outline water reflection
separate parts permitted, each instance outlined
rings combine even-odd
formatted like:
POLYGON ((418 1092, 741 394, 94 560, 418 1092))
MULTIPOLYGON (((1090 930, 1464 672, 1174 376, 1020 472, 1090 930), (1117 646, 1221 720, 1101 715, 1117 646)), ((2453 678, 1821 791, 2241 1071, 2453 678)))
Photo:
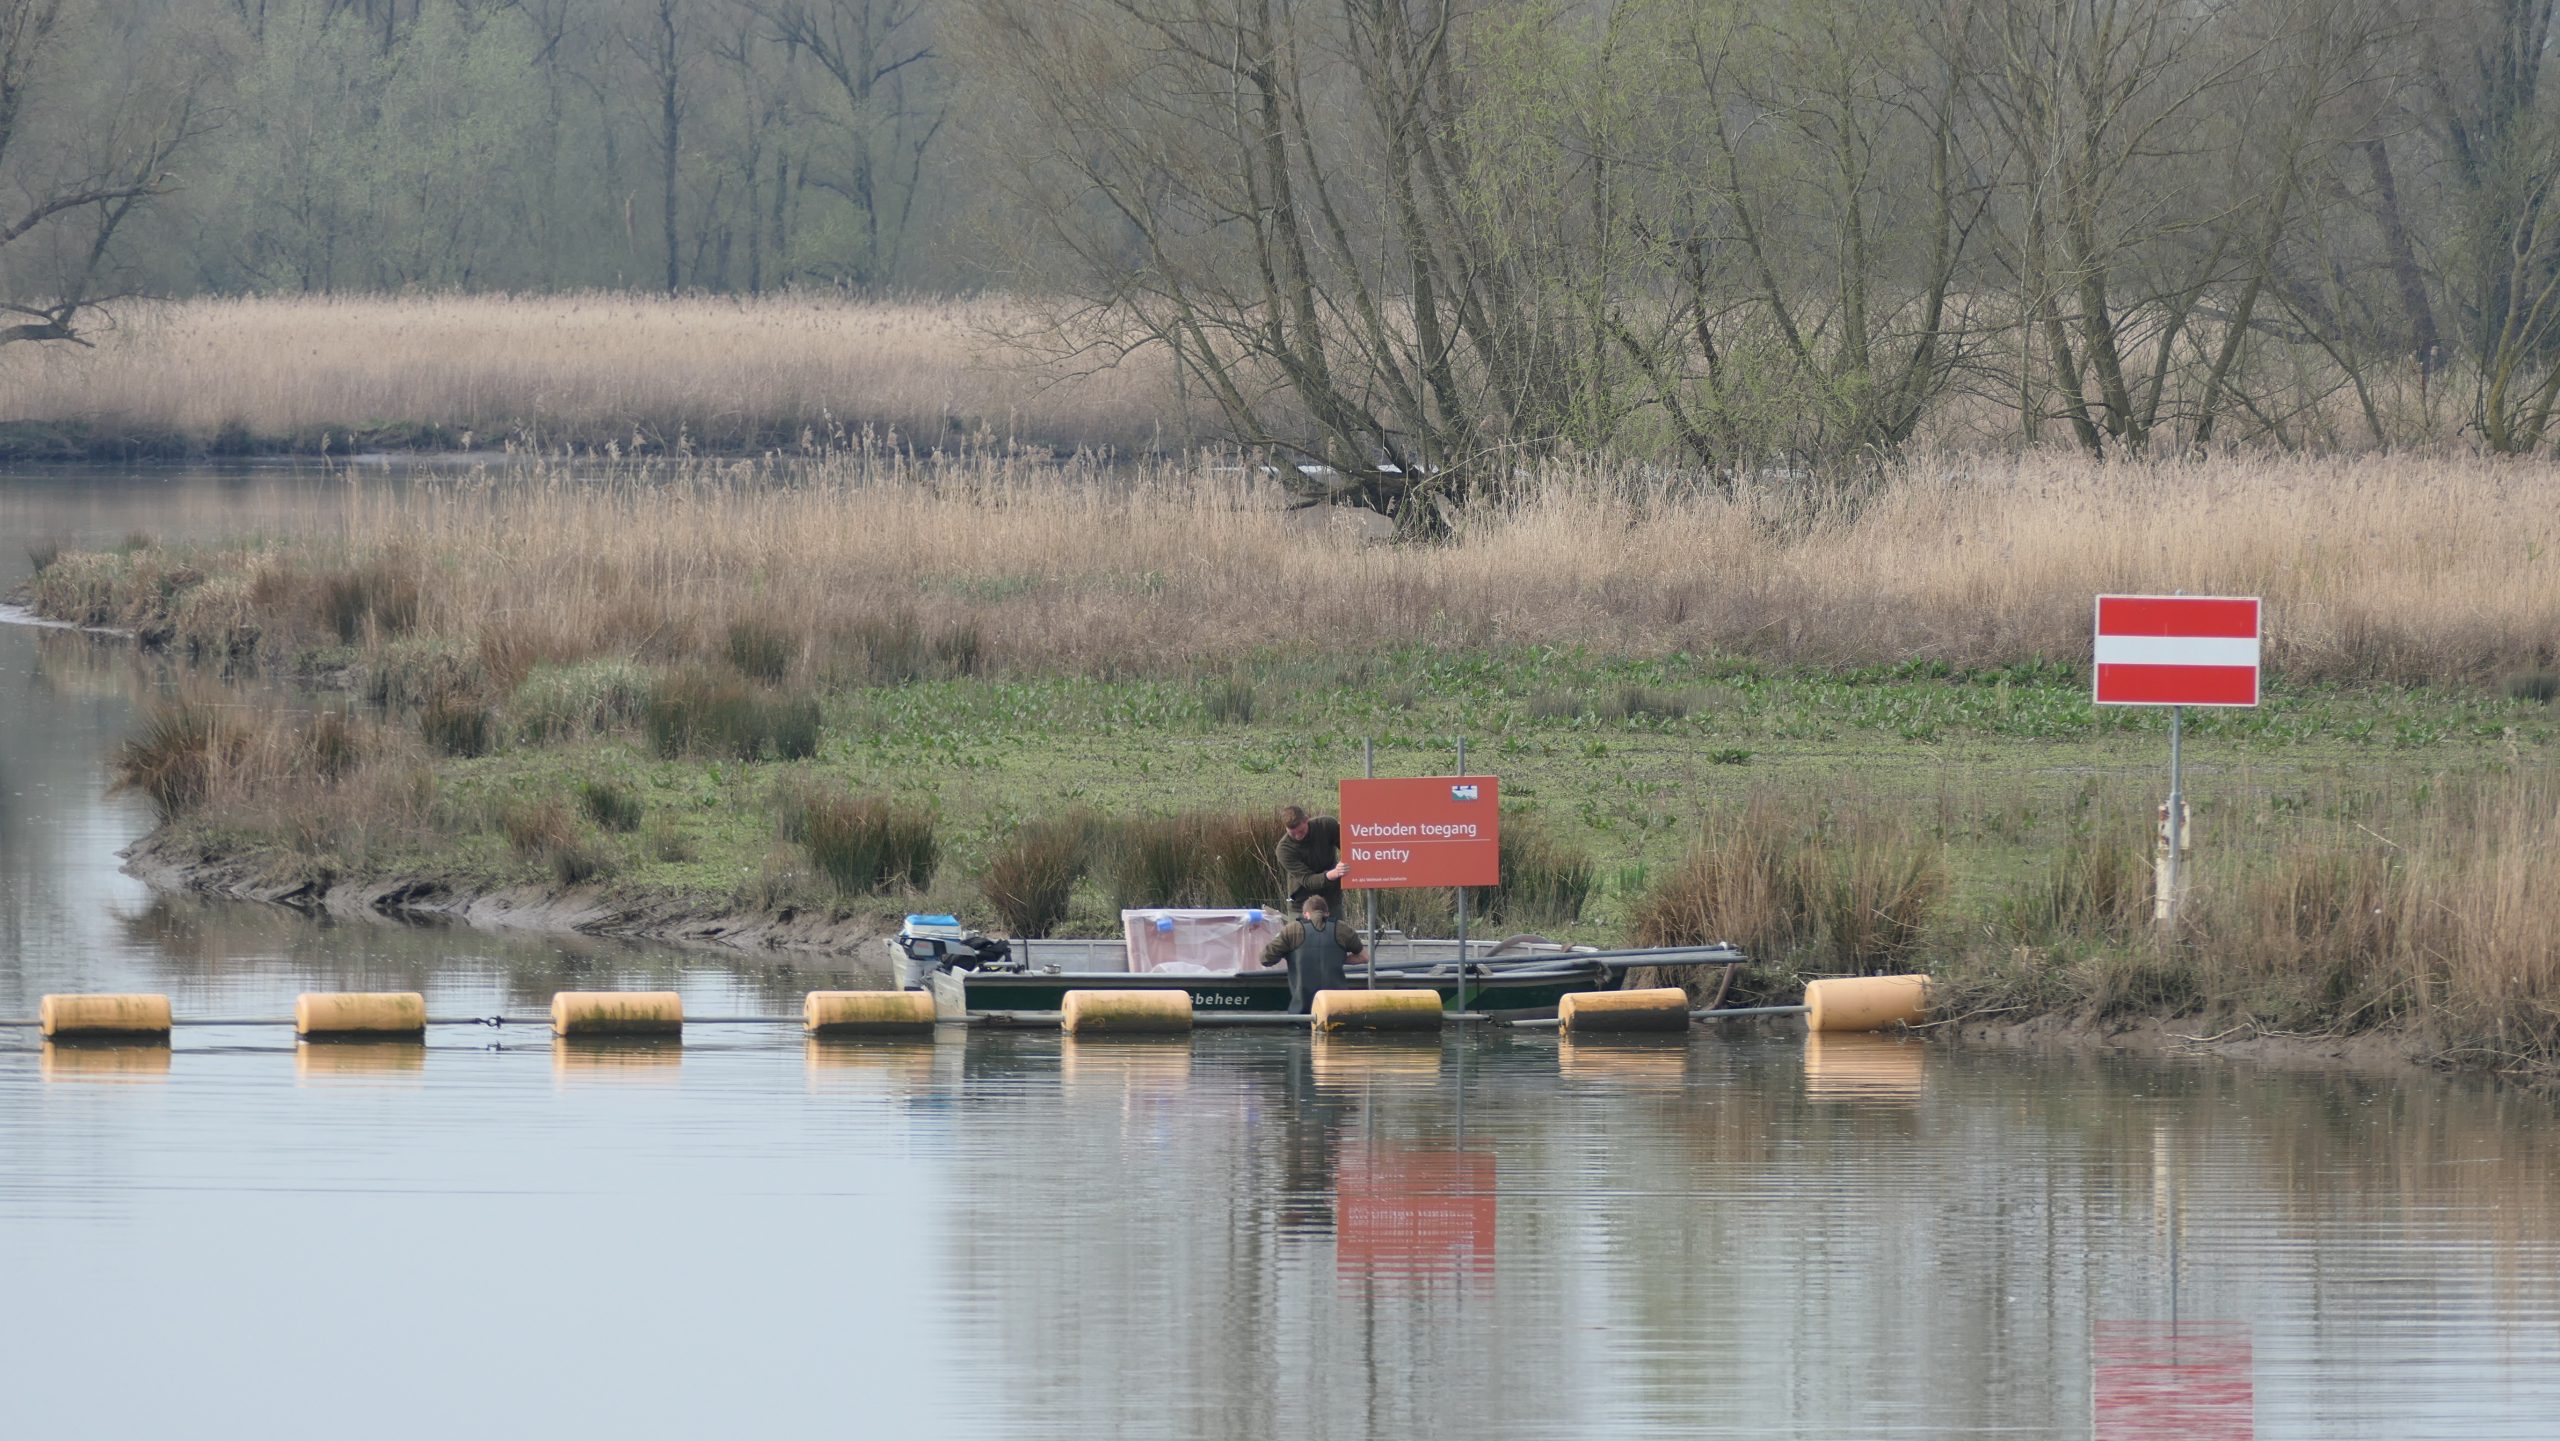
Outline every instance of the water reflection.
POLYGON ((39 1073, 46 1082, 156 1082, 166 1079, 171 1066, 171 1050, 163 1045, 46 1040, 41 1045, 39 1073))

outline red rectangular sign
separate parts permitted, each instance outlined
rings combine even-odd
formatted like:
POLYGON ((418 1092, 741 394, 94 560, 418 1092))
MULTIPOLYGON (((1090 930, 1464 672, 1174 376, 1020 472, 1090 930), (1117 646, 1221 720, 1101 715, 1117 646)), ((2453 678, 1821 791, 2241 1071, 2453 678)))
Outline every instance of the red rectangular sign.
POLYGON ((1475 887, 1499 884, 1498 839, 1499 781, 1492 776, 1446 776, 1442 777, 1344 780, 1341 785, 1342 856, 1349 867, 1342 883, 1351 888, 1475 887))
POLYGON ((2113 595, 2097 597, 2092 671, 2095 703, 2103 705, 2255 706, 2259 697, 2261 635, 2259 598, 2113 595))

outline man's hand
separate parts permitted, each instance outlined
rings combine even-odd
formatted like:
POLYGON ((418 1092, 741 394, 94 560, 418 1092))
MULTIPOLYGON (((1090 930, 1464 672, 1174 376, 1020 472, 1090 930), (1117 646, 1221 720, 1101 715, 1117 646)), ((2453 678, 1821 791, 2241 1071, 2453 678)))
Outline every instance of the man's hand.
POLYGON ((1347 873, 1347 862, 1338 863, 1323 874, 1328 879, 1342 879, 1347 873))

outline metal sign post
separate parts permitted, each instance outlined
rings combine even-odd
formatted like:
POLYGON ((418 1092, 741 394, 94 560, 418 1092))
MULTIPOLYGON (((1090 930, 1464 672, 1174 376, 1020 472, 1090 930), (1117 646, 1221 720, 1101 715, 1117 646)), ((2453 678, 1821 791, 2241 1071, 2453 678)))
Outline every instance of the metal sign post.
POLYGON ((2183 592, 2173 595, 2103 595, 2096 597, 2092 671, 2093 704, 2167 706, 2170 711, 2170 784, 2165 817, 2157 835, 2155 918, 2174 933, 2178 920, 2188 828, 2182 776, 2183 710, 2188 706, 2255 707, 2260 699, 2261 603, 2257 597, 2186 596, 2183 592))
POLYGON ((2167 806, 2168 837, 2165 864, 2165 882, 2162 906, 2164 923, 2174 932, 2178 922, 2178 911, 2181 894, 2181 851, 2184 841, 2184 806, 2181 784, 2181 741, 2183 705, 2171 705, 2170 710, 2170 779, 2167 806))
MULTIPOLYGON (((1463 1014, 1467 1009, 1468 920, 1468 888, 1462 885, 1455 888, 1458 956, 1457 961, 1458 982, 1456 1011, 1463 1014)), ((1456 768, 1453 774, 1463 776, 1467 774, 1465 737, 1457 738, 1456 768)))
MULTIPOLYGON (((1377 893, 1373 890, 1363 890, 1369 944, 1367 976, 1367 988, 1376 988, 1376 970, 1379 958, 1380 932, 1377 893)), ((1364 778, 1374 778, 1374 738, 1364 738, 1364 778)), ((1337 842, 1338 860, 1348 860, 1348 836, 1340 835, 1337 842)))

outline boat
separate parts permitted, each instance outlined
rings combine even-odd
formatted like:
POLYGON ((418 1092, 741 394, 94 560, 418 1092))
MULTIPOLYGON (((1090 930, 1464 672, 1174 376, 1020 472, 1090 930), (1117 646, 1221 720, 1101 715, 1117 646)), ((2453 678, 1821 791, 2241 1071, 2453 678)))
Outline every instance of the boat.
MULTIPOLYGON (((1129 912, 1139 944, 1123 939, 997 939, 964 929, 950 916, 912 916, 888 945, 897 987, 930 992, 942 1020, 1057 1014, 1067 993, 1076 989, 1183 990, 1201 1014, 1282 1016, 1290 1009, 1287 972, 1243 960, 1259 947, 1210 946, 1211 958, 1169 962, 1150 954, 1141 926, 1214 917, 1243 929, 1280 923, 1265 911, 1161 911, 1129 912)), ((1346 967, 1351 987, 1433 989, 1447 1008, 1504 1020, 1552 1018, 1565 994, 1622 989, 1637 969, 1712 970, 1707 988, 1718 997, 1745 956, 1730 944, 1605 950, 1522 935, 1466 946, 1462 965, 1460 941, 1382 934, 1371 948, 1376 961, 1346 967)))

